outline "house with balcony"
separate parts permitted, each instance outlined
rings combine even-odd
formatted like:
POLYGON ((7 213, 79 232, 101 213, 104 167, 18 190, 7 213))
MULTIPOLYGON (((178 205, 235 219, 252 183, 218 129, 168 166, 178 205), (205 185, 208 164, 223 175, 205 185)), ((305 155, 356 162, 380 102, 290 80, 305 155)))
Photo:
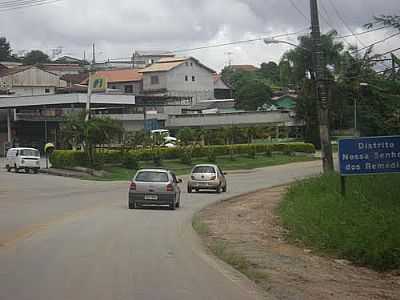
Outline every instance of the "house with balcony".
POLYGON ((139 71, 143 76, 143 95, 149 95, 171 97, 186 99, 193 105, 202 100, 214 99, 214 75, 216 72, 203 64, 198 60, 192 57, 173 57, 171 58, 163 58, 149 66, 139 71))

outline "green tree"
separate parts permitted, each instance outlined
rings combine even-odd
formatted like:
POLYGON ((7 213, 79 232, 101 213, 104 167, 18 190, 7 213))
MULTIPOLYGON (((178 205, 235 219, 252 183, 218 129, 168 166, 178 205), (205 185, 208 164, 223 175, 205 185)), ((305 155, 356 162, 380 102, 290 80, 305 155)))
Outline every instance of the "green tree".
POLYGON ((85 121, 85 113, 80 113, 78 114, 72 114, 66 117, 65 121, 62 125, 61 132, 65 142, 69 143, 73 147, 81 146, 87 155, 89 164, 91 166, 96 166, 97 162, 96 157, 96 145, 102 145, 109 144, 122 136, 123 130, 121 123, 110 118, 93 118, 88 121, 85 121))
POLYGON ((259 72, 262 77, 268 80, 272 83, 275 84, 279 84, 280 82, 280 70, 278 65, 274 62, 270 61, 270 62, 261 64, 259 72))
POLYGON ((255 80, 248 80, 244 81, 240 87, 235 92, 235 96, 237 101, 235 106, 239 109, 243 109, 249 111, 254 111, 266 103, 271 103, 272 91, 270 87, 262 80, 257 79, 255 80))
POLYGON ((12 48, 11 50, 10 44, 5 37, 0 37, 0 61, 7 61, 13 58, 11 54, 12 52, 12 48))
MULTIPOLYGON (((292 75, 294 80, 299 83, 306 78, 306 74, 310 74, 313 80, 314 69, 313 71, 312 46, 313 41, 309 35, 299 37, 299 47, 292 49, 285 53, 282 59, 287 60, 292 67, 292 75)), ((339 69, 342 59, 341 55, 344 48, 343 43, 336 40, 337 35, 337 31, 331 31, 326 34, 321 35, 322 50, 324 58, 326 72, 327 71, 330 75, 332 72, 328 66, 333 67, 333 72, 339 69)))
POLYGON ((49 56, 43 52, 39 50, 33 50, 28 53, 25 56, 22 61, 24 65, 31 65, 49 63, 50 61, 49 56))

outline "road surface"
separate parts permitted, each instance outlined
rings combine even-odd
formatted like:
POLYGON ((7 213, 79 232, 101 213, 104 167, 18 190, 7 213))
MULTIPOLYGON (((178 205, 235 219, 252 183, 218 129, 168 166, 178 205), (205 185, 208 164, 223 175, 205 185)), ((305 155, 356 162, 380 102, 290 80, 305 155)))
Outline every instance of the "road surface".
POLYGON ((267 187, 285 183, 319 173, 321 169, 319 160, 244 172, 234 172, 228 175, 228 193, 223 194, 205 193, 187 195, 182 184, 182 208, 175 211, 160 209, 127 210, 128 182, 92 182, 39 174, 35 175, 7 173, 1 168, 0 175, 0 300, 60 300, 64 299, 101 300, 133 300, 222 299, 236 300, 251 299, 261 299, 261 295, 248 280, 218 260, 208 255, 190 225, 193 214, 207 205, 221 199, 267 187))

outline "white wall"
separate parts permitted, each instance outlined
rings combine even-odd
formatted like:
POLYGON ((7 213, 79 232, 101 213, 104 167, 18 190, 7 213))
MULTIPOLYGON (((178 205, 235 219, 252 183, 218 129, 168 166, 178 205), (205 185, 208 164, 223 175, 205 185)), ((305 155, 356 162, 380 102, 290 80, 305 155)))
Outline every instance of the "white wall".
POLYGON ((30 87, 34 86, 35 87, 46 87, 50 86, 55 87, 66 87, 68 82, 61 80, 58 76, 48 72, 42 70, 35 67, 29 69, 18 73, 3 77, 2 80, 8 83, 9 86, 15 87, 15 86, 19 87, 23 86, 30 87))
POLYGON ((143 76, 143 89, 145 92, 148 91, 152 91, 164 89, 167 89, 167 79, 166 81, 167 76, 167 72, 151 72, 149 73, 144 73, 143 76), (153 76, 158 76, 159 80, 159 84, 151 84, 151 77, 153 76))
POLYGON ((23 86, 25 87, 13 87, 12 90, 13 91, 15 92, 14 96, 35 96, 46 95, 55 94, 55 88, 50 86, 37 87, 33 86, 29 87, 27 86, 23 86), (47 93, 45 92, 48 91, 47 93))
POLYGON ((201 66, 200 66, 195 60, 191 59, 186 62, 175 68, 167 73, 167 86, 168 92, 175 97, 174 92, 178 96, 184 96, 193 97, 193 104, 197 103, 199 100, 214 99, 214 82, 212 73, 208 70, 201 66), (184 80, 187 75, 188 81, 184 80), (195 81, 191 80, 194 75, 195 81))

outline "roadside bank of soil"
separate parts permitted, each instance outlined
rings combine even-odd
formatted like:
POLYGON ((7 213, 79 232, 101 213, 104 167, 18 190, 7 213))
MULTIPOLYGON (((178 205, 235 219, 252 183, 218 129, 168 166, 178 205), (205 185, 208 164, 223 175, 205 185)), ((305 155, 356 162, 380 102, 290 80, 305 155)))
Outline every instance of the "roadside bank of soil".
POLYGON ((400 299, 400 272, 380 273, 364 268, 357 267, 344 260, 318 256, 308 249, 304 249, 288 243, 285 239, 285 230, 281 227, 279 218, 275 211, 287 187, 276 187, 238 197, 210 206, 199 213, 195 218, 193 224, 213 253, 247 275, 266 291, 270 298, 295 300, 304 299, 310 300, 321 299, 353 299, 357 300, 366 299, 400 299))

